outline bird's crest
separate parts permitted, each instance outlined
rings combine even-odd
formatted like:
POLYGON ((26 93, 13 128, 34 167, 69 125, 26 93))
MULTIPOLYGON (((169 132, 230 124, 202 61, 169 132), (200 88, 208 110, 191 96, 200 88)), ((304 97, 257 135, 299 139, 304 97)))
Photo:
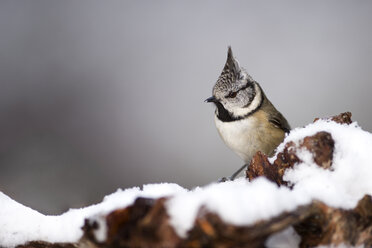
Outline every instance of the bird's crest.
POLYGON ((227 72, 232 72, 237 78, 241 71, 239 63, 239 62, 234 58, 233 53, 230 45, 228 48, 227 60, 226 63, 224 67, 224 71, 227 72))

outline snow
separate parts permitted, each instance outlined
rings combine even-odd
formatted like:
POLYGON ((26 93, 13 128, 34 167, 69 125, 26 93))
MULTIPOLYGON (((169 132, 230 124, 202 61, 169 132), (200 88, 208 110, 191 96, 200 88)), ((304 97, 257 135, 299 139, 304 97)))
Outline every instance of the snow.
MULTIPOLYGON (((348 209, 355 207, 356 203, 366 194, 372 194, 372 167, 370 159, 370 154, 372 146, 372 134, 362 130, 356 123, 349 125, 343 125, 321 120, 302 128, 293 129, 278 148, 278 153, 284 149, 284 143, 291 141, 298 145, 304 137, 309 136, 321 131, 327 131, 331 134, 335 142, 332 170, 326 170, 318 167, 314 162, 310 153, 305 150, 298 150, 297 154, 303 162, 296 165, 285 173, 284 179, 295 185, 292 190, 285 187, 280 187, 264 178, 259 178, 250 183, 242 177, 232 182, 214 183, 189 191, 176 184, 165 183, 144 185, 142 189, 138 187, 118 191, 105 197, 101 203, 80 209, 72 209, 59 216, 47 216, 20 204, 0 192, 0 247, 13 247, 28 241, 41 240, 48 242, 77 242, 82 234, 81 228, 86 218, 95 220, 101 224, 99 230, 95 233, 97 239, 104 240, 106 233, 104 222, 104 216, 115 209, 125 207, 133 203, 137 197, 157 198, 162 197, 170 197, 166 204, 171 224, 179 235, 184 237, 193 225, 199 211, 202 207, 217 214, 226 222, 237 225, 250 225, 259 220, 267 219, 286 211, 290 211, 313 200, 320 200, 333 207, 348 209)), ((270 237, 267 242, 267 247, 279 247, 274 245, 279 242, 292 242, 290 247, 295 247, 299 240, 290 228, 270 237)))
MULTIPOLYGON (((285 139, 285 143, 290 140, 298 143, 303 137, 315 134, 320 131, 327 131, 331 134, 335 142, 335 149, 333 159, 332 170, 324 170, 315 165, 311 158, 298 156, 305 162, 295 166, 295 168, 286 172, 284 179, 289 181, 295 184, 294 193, 299 192, 307 195, 312 199, 316 199, 324 202, 333 207, 352 208, 356 205, 357 201, 362 198, 365 194, 372 194, 372 180, 370 180, 372 173, 372 162, 370 158, 370 154, 372 150, 372 134, 363 130, 355 123, 348 125, 341 125, 333 122, 319 121, 304 128, 296 129, 285 139)), ((283 145, 278 149, 283 149, 283 145)), ((300 152, 299 155, 304 155, 300 152)))
POLYGON ((220 215, 224 221, 237 225, 249 225, 260 219, 266 219, 285 211, 293 210, 300 205, 308 203, 312 200, 320 200, 333 207, 348 208, 353 208, 360 199, 366 194, 372 194, 372 168, 369 154, 372 148, 372 134, 364 131, 355 123, 349 125, 343 125, 333 122, 321 120, 304 128, 293 129, 279 147, 277 153, 283 151, 285 142, 294 141, 298 146, 304 137, 313 135, 321 131, 327 131, 331 134, 335 142, 335 147, 332 170, 325 170, 315 164, 309 151, 299 150, 297 154, 303 162, 286 172, 284 179, 295 185, 292 191, 283 187, 279 188, 269 181, 260 178, 250 183, 242 180, 221 184, 215 184, 181 195, 177 195, 170 200, 168 210, 172 218, 172 223, 179 235, 185 236, 187 231, 192 227, 198 209, 202 206, 220 215))
POLYGON ((282 231, 272 235, 267 239, 265 243, 265 247, 270 248, 298 248, 301 240, 301 238, 296 232, 293 227, 290 227, 282 231))
MULTIPOLYGON (((0 192, 0 247, 13 247, 31 241, 41 240, 48 242, 77 242, 83 234, 81 227, 83 226, 85 218, 92 218, 98 221, 98 223, 102 223, 103 216, 118 208, 123 208, 133 203, 137 197, 147 197, 152 198, 165 197, 186 191, 183 188, 175 184, 163 183, 161 184, 153 184, 145 185, 142 190, 138 187, 123 190, 119 189, 114 193, 105 197, 101 203, 84 208, 78 209, 72 209, 59 216, 47 216, 20 204, 10 198, 4 194, 0 192)), ((105 238, 105 225, 100 225, 101 229, 96 234, 97 239, 102 240, 105 238)))
POLYGON ((299 195, 291 194, 290 189, 283 187, 279 188, 276 184, 272 183, 264 178, 259 178, 250 183, 245 178, 240 178, 232 182, 218 183, 214 183, 203 188, 199 188, 193 191, 179 194, 176 195, 168 201, 168 213, 171 217, 171 223, 175 228, 180 236, 185 237, 187 232, 192 226, 200 207, 204 206, 209 210, 218 214, 224 221, 237 225, 244 225, 251 224, 260 219, 267 219, 277 215, 284 211, 289 211, 293 210, 299 205, 309 203, 310 199, 299 195))

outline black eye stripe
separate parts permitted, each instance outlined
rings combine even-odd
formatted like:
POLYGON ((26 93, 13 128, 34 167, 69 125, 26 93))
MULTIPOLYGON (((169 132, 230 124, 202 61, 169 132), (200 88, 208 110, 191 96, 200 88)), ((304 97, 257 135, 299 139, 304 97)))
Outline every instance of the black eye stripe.
POLYGON ((248 88, 251 83, 249 81, 246 85, 234 92, 234 91, 229 92, 229 94, 224 97, 228 98, 232 98, 236 97, 236 96, 238 92, 247 88, 248 88))
POLYGON ((231 92, 225 97, 230 98, 235 98, 238 92, 238 91, 234 92, 231 92))
POLYGON ((237 91, 243 90, 247 88, 252 84, 250 82, 248 83, 244 86, 237 91))

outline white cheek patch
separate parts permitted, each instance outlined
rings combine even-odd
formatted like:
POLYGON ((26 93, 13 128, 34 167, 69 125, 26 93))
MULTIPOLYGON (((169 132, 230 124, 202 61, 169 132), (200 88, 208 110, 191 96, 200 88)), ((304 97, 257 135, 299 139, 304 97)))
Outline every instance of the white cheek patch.
POLYGON ((234 117, 241 117, 247 115, 252 112, 256 110, 260 105, 263 99, 262 93, 260 87, 256 84, 258 83, 254 83, 255 90, 256 94, 253 100, 247 107, 243 108, 235 108, 231 111, 234 117))

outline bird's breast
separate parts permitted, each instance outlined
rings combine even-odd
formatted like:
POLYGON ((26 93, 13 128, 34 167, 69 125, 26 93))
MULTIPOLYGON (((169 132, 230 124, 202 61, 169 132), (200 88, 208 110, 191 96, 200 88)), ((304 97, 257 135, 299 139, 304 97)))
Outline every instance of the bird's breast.
POLYGON ((268 155, 272 154, 277 145, 284 139, 284 132, 278 128, 274 128, 267 120, 266 114, 262 111, 257 111, 256 113, 244 119, 230 122, 224 122, 220 120, 215 115, 215 122, 218 132, 225 144, 247 163, 249 163, 254 154, 258 151, 260 151, 268 155))
POLYGON ((255 132, 258 131, 259 125, 255 118, 248 118, 237 121, 227 122, 223 122, 215 116, 215 122, 218 132, 225 144, 247 163, 249 162, 251 158, 254 154, 257 146, 256 136, 255 132))

